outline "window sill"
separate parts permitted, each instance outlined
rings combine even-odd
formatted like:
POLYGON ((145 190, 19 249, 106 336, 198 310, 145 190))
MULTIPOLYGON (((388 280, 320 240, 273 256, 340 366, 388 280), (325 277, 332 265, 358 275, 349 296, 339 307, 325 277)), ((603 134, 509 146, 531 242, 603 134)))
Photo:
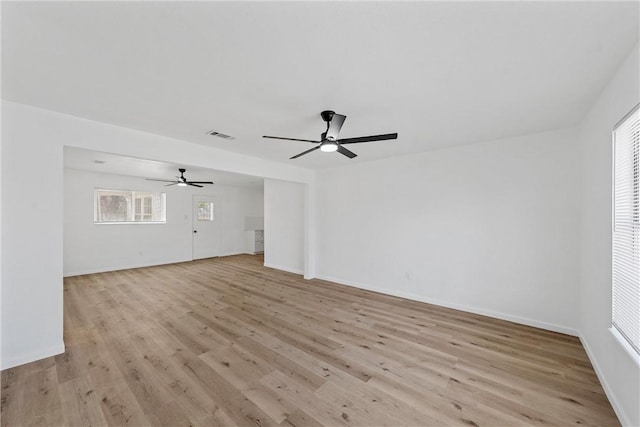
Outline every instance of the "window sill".
POLYGON ((94 225, 145 225, 156 224, 154 225, 161 224, 166 224, 166 221, 158 221, 148 222, 150 221, 145 222, 141 221, 135 222, 136 221, 118 222, 95 222, 94 220, 94 225))
POLYGON ((615 339, 625 351, 630 358, 634 361, 636 365, 640 367, 640 355, 635 350, 628 342, 626 338, 619 333, 615 327, 611 327, 609 330, 615 339))

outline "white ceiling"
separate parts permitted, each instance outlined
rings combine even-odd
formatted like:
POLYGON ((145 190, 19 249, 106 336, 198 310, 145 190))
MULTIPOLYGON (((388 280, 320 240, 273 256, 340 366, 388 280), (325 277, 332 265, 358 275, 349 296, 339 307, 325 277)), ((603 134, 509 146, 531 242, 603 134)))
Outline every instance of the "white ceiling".
POLYGON ((5 99, 259 157, 313 168, 334 166, 571 126, 578 122, 639 37, 639 2, 59 2, 2 2, 2 95, 5 99), (315 152, 294 161, 287 158, 311 147, 309 143, 262 140, 264 134, 316 139, 325 127, 318 114, 325 108, 347 115, 341 138, 398 131, 398 140, 349 146, 360 156, 352 161, 336 153, 315 152), (211 129, 235 136, 233 141, 205 135, 211 129))
MULTIPOLYGON (((64 167, 67 168, 95 172, 146 178, 171 180, 180 175, 178 168, 186 168, 185 177, 191 181, 212 181, 217 185, 230 185, 258 189, 263 188, 263 178, 186 165, 124 156, 71 147, 64 147, 64 167)), ((161 186, 162 182, 157 184, 161 186)))

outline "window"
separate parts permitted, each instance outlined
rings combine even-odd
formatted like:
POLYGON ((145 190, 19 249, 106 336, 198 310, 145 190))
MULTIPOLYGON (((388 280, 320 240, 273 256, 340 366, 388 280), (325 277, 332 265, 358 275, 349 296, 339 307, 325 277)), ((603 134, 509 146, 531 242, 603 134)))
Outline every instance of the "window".
POLYGON ((629 343, 636 352, 640 353, 640 111, 637 105, 613 130, 614 153, 613 178, 614 183, 613 194, 613 216, 612 299, 612 325, 629 343))
POLYGON ((153 221, 152 205, 153 195, 138 195, 135 198, 135 205, 134 215, 135 221, 153 221))
POLYGON ((197 221, 214 221, 214 202, 198 202, 197 209, 197 221))
POLYGON ((110 190, 96 189, 94 195, 95 200, 94 207, 94 223, 166 223, 166 206, 165 193, 156 193, 132 191, 120 190, 110 190))

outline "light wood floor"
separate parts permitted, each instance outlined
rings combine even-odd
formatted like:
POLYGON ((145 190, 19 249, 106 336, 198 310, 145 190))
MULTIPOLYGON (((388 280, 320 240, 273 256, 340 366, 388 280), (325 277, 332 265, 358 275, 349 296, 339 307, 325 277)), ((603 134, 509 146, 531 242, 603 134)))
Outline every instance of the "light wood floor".
POLYGON ((2 426, 35 425, 77 426, 100 425, 249 425, 253 426, 444 425, 475 426, 559 425, 620 425, 577 338, 493 319, 346 287, 319 280, 305 281, 299 276, 262 267, 262 257, 246 255, 76 277, 65 279, 65 354, 2 372, 2 426))

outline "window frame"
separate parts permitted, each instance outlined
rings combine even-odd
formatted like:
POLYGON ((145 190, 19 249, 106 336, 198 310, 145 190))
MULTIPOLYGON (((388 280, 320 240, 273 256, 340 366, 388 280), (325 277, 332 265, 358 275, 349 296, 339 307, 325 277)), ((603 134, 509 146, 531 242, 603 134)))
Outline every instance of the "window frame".
POLYGON ((160 192, 144 190, 114 189, 95 187, 93 194, 93 225, 150 225, 167 224, 166 192, 160 192), (129 215, 133 220, 121 221, 108 221, 100 220, 100 205, 99 200, 101 191, 107 192, 124 193, 130 193, 132 213, 129 215), (144 216, 149 215, 144 213, 145 204, 142 200, 150 198, 151 216, 153 219, 153 200, 155 195, 159 195, 160 198, 161 220, 134 220, 138 216, 144 216), (141 200, 140 204, 142 212, 136 212, 137 200, 141 200), (152 197, 146 197, 142 199, 136 196, 136 194, 150 195, 152 197))
MULTIPOLYGON (((612 156, 611 209, 611 251, 611 298, 611 321, 609 330, 615 339, 624 349, 635 362, 640 365, 640 341, 634 343, 634 338, 628 336, 623 327, 617 324, 615 315, 616 311, 616 274, 621 274, 616 268, 616 249, 617 245, 616 232, 616 227, 617 223, 616 218, 617 213, 616 208, 618 191, 616 186, 618 173, 616 166, 618 166, 616 135, 619 128, 627 124, 627 121, 640 110, 640 104, 638 104, 625 115, 612 129, 612 156)), ((630 224, 637 226, 640 225, 640 219, 637 214, 640 202, 640 170, 636 168, 632 170, 633 176, 630 178, 632 182, 631 215, 630 224)), ((640 151, 637 146, 632 146, 632 153, 631 164, 640 165, 640 151)), ((634 238, 632 252, 639 250, 640 245, 640 241, 636 242, 634 238)), ((640 275, 637 284, 640 289, 640 275)))
POLYGON ((196 221, 201 222, 213 222, 215 219, 215 207, 214 202, 207 202, 199 201, 196 203, 200 204, 204 204, 208 205, 209 209, 208 208, 209 215, 205 218, 201 218, 199 210, 196 217, 196 221))

